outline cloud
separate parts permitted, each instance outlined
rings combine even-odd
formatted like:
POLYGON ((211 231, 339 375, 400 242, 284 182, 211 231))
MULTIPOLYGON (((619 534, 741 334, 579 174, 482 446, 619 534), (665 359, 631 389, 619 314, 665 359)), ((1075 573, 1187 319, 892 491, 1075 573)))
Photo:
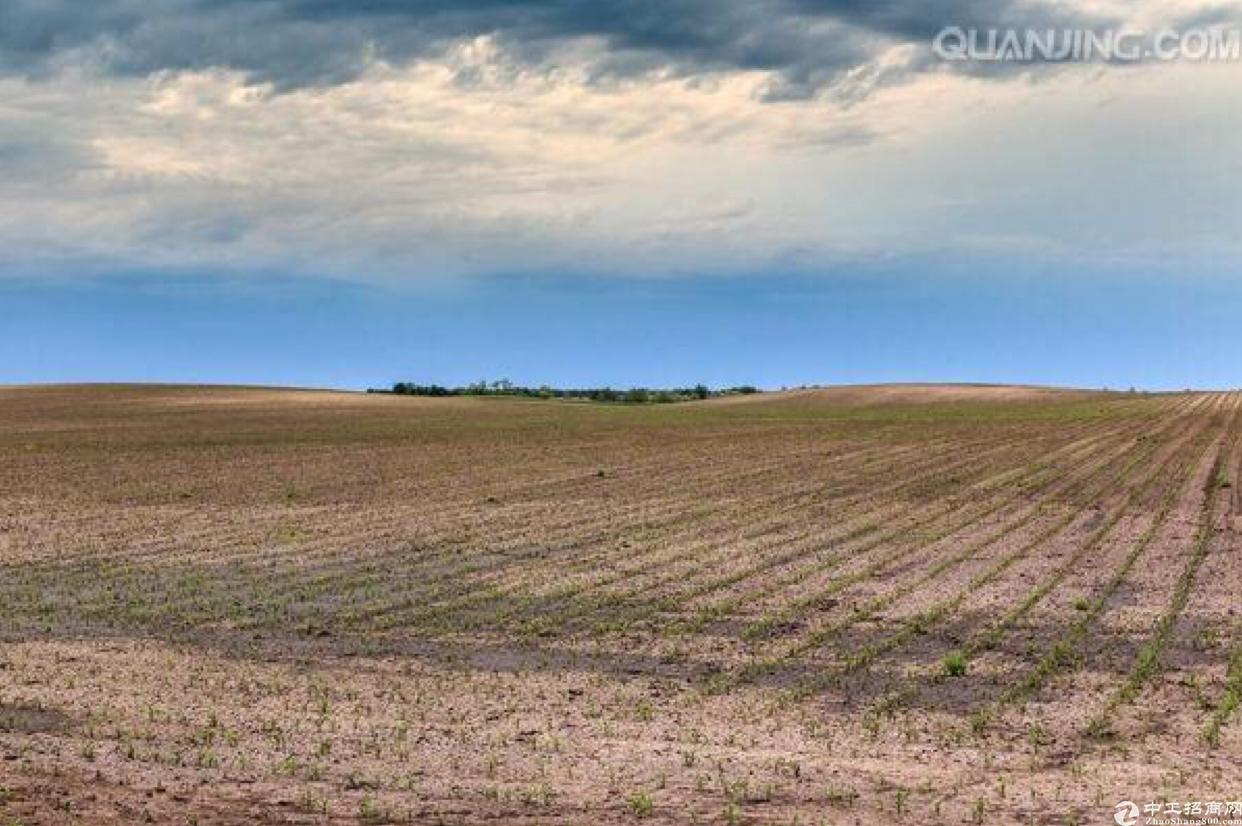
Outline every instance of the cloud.
MULTIPOLYGON (((1183 85, 1153 84, 1149 68, 1047 71, 1043 67, 951 69, 928 59, 928 40, 942 25, 1061 27, 1135 18, 1149 25, 1195 14, 1186 3, 1061 3, 1012 0, 869 2, 862 0, 552 0, 483 0, 474 3, 322 0, 6 0, 0 17, 0 273, 41 265, 236 268, 403 278, 518 270, 699 271, 963 245, 1078 250, 1090 244, 1115 249, 1154 233, 1172 206, 1210 250, 1239 235, 1227 209, 1204 217, 1167 188, 1139 188, 1122 204, 1092 194, 1088 207, 1059 200, 1086 170, 1096 191, 1123 185, 1157 149, 1126 132, 1100 137, 1085 128, 1103 100, 1120 100, 1137 123, 1152 112, 1224 124, 1198 134, 1232 135, 1237 124, 1225 111, 1204 114, 1236 83, 1236 74, 1177 75, 1183 85), (1060 142, 1061 161, 1050 165, 1042 117, 1082 143, 1060 142), (1054 94, 1085 105, 1071 117, 1049 102, 1054 94), (1158 88, 1166 96, 1146 105, 1127 105, 1158 88), (1084 227, 1104 228, 1107 238, 1084 238, 1084 227)), ((1237 183, 1231 171, 1198 186, 1207 205, 1228 199, 1211 187, 1237 183)), ((1209 166, 1232 146, 1224 136, 1193 159, 1209 166)), ((1195 19, 1221 21, 1221 7, 1202 4, 1195 19)))
POLYGON ((717 174, 724 164, 760 168, 774 153, 847 151, 879 136, 859 112, 763 104, 757 92, 768 80, 763 73, 738 73, 703 82, 674 77, 596 83, 588 68, 533 72, 486 37, 405 67, 376 65, 351 82, 278 91, 235 70, 184 71, 102 81, 95 76, 67 74, 44 80, 0 79, 0 134, 19 135, 0 145, 0 254, 14 267, 21 258, 127 260, 144 267, 175 265, 280 268, 384 276, 541 268, 675 267, 692 259, 706 267, 767 254, 768 217, 749 199, 747 181, 717 174))
POLYGON ((581 58, 583 43, 591 46, 593 73, 603 79, 655 72, 689 75, 721 71, 765 71, 774 74, 773 99, 809 94, 831 85, 895 44, 925 44, 944 25, 980 26, 1004 24, 1039 28, 1109 24, 1113 17, 1072 12, 1063 4, 1022 0, 949 0, 884 2, 846 0, 485 0, 473 2, 381 0, 168 0, 155 4, 138 0, 8 0, 0 10, 0 55, 7 70, 34 75, 77 63, 120 74, 145 74, 165 70, 233 69, 280 89, 348 82, 377 60, 400 65, 435 55, 451 44, 487 36, 528 65, 556 64, 571 53, 581 58))

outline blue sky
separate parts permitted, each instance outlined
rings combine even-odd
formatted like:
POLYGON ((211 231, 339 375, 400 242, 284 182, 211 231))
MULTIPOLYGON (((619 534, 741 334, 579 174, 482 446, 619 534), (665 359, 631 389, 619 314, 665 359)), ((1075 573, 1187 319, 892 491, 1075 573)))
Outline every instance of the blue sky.
POLYGON ((865 272, 647 279, 565 276, 477 278, 436 285, 371 285, 294 276, 239 280, 182 274, 176 282, 158 274, 77 280, 1 281, 0 376, 6 382, 131 380, 253 383, 361 388, 402 380, 454 383, 505 377, 528 384, 601 385, 758 384, 767 387, 813 383, 950 380, 1151 388, 1241 386, 1242 287, 1225 277, 1171 278, 1165 273, 1007 274, 926 273, 923 265, 868 267, 865 272))
POLYGON ((167 0, 20 0, 0 14, 0 383, 87 380, 235 381, 358 387, 401 379, 455 383, 486 377, 561 384, 806 383, 952 379, 1157 387, 1239 385, 1237 315, 1242 289, 1242 59, 994 63, 940 60, 931 45, 943 28, 1239 33, 1242 0, 939 0, 596 0, 365 0, 167 0))

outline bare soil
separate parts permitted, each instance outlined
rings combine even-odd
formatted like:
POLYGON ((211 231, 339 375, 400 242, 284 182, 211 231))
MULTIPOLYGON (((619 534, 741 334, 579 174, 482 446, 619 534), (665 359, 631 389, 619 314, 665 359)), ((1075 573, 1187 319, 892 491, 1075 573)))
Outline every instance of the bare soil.
POLYGON ((1131 394, 970 385, 850 387, 661 406, 455 398, 440 400, 316 391, 119 385, 0 388, 0 824, 648 823, 1112 823, 1116 803, 1242 801, 1242 570, 1238 534, 1242 526, 1242 393, 1131 394))

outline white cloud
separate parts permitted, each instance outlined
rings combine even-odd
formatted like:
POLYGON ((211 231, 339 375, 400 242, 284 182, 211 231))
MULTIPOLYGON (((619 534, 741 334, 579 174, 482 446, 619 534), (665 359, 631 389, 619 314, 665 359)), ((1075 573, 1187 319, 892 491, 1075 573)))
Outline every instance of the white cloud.
POLYGON ((981 79, 928 70, 890 83, 885 76, 915 58, 908 46, 893 46, 815 97, 783 101, 765 99, 776 76, 768 71, 729 70, 688 76, 668 71, 601 78, 593 74, 601 45, 586 38, 564 44, 558 60, 533 65, 513 58, 487 37, 462 42, 436 57, 393 66, 377 60, 351 81, 279 91, 232 70, 166 71, 136 78, 67 71, 39 79, 0 78, 0 156, 0 253, 9 271, 67 264, 301 270, 363 277, 405 278, 538 268, 643 272, 753 268, 775 260, 811 264, 843 255, 871 255, 949 248, 1039 249, 1066 255, 1115 255, 1150 244, 1163 214, 1200 249, 1233 253, 1242 217, 1227 208, 1240 172, 1230 162, 1239 116, 1217 103, 1238 83, 1237 67, 1174 66, 1070 70, 1033 82, 1027 78, 981 79))
POLYGON ((0 184, 9 208, 0 227, 9 256, 131 256, 138 264, 231 264, 265 267, 313 267, 390 274, 436 268, 494 270, 553 263, 604 267, 679 249, 689 258, 730 237, 742 253, 735 230, 764 231, 748 206, 747 183, 729 172, 729 166, 760 169, 763 159, 795 145, 815 154, 870 139, 866 118, 827 104, 765 104, 758 99, 769 76, 760 72, 726 74, 706 80, 655 75, 599 83, 585 68, 536 71, 510 62, 487 39, 478 39, 435 60, 399 67, 377 64, 353 82, 278 93, 231 71, 166 72, 143 79, 107 79, 77 73, 38 81, 0 80, 0 119, 42 136, 60 135, 75 151, 46 161, 63 166, 53 189, 41 185, 46 169, 12 168, 0 184))

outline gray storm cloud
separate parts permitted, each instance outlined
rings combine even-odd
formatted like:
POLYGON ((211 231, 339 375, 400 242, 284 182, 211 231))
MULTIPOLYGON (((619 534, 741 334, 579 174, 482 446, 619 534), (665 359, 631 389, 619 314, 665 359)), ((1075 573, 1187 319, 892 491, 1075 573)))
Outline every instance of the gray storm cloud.
POLYGON ((39 74, 77 63, 120 74, 145 74, 158 71, 232 67, 279 88, 338 83, 357 77, 373 59, 402 63, 439 52, 447 43, 486 35, 496 38, 510 52, 535 65, 550 60, 565 42, 588 38, 602 46, 594 69, 602 78, 665 70, 681 74, 733 70, 763 70, 775 73, 786 94, 807 94, 830 84, 869 60, 882 45, 904 42, 924 44, 944 25, 1037 27, 1100 26, 1115 24, 1115 16, 1070 12, 1065 5, 1014 0, 935 0, 931 2, 866 2, 862 0, 561 0, 481 0, 474 2, 375 0, 109 0, 7 0, 0 8, 0 64, 9 72, 39 74))

